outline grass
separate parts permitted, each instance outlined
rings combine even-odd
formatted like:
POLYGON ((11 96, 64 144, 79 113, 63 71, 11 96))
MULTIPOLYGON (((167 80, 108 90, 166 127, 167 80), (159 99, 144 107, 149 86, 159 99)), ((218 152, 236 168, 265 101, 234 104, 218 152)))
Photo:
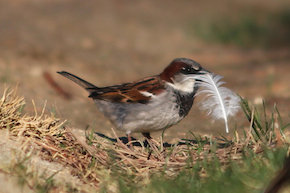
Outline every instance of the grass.
POLYGON ((16 160, 16 161, 12 166, 11 164, 10 173, 13 175, 18 177, 18 183, 22 189, 25 185, 36 192, 43 193, 49 192, 55 189, 57 186, 53 177, 56 173, 52 174, 51 176, 47 176, 45 172, 41 173, 38 173, 33 167, 29 167, 29 164, 27 163, 30 158, 29 156, 25 156, 24 158, 22 155, 21 159, 16 160))
POLYGON ((195 167, 187 171, 182 171, 175 179, 169 179, 164 176, 159 178, 155 178, 147 188, 148 192, 207 192, 211 193, 218 192, 261 192, 270 180, 271 175, 276 172, 278 168, 280 168, 285 158, 286 152, 285 150, 278 150, 272 151, 266 150, 264 156, 254 156, 254 152, 251 156, 243 156, 240 163, 232 162, 225 169, 221 169, 221 163, 215 160, 207 163, 197 163, 201 167, 205 167, 209 177, 201 178, 198 174, 200 169, 199 167, 195 167), (272 155, 274 152, 275 160, 272 155), (269 165, 269 168, 264 166, 269 165))
POLYGON ((288 37, 290 36, 290 9, 285 9, 275 13, 243 13, 236 17, 232 17, 229 15, 225 17, 219 18, 221 17, 209 18, 206 20, 201 20, 192 22, 190 31, 195 35, 208 42, 215 42, 223 44, 230 44, 235 45, 241 47, 248 48, 253 46, 258 47, 270 48, 275 47, 287 47, 290 45, 290 41, 288 37))
POLYGON ((246 117, 249 121, 249 127, 242 133, 235 132, 233 139, 229 139, 221 135, 217 138, 202 137, 190 132, 192 138, 187 140, 185 144, 174 144, 170 147, 159 147, 152 151, 141 141, 135 141, 134 151, 123 143, 113 131, 115 139, 101 137, 92 132, 79 134, 67 126, 65 121, 61 122, 52 114, 46 115, 44 109, 40 116, 21 115, 21 110, 25 104, 24 99, 16 96, 14 91, 5 90, 0 103, 0 119, 1 129, 8 131, 11 139, 24 142, 18 150, 24 154, 35 156, 52 164, 60 164, 69 169, 70 173, 66 178, 72 178, 71 183, 63 183, 58 176, 63 172, 41 172, 37 167, 33 165, 29 156, 19 159, 15 159, 11 167, 7 169, 8 173, 19 178, 19 188, 26 186, 36 192, 137 192, 263 192, 277 173, 282 167, 285 160, 289 153, 289 124, 283 124, 279 111, 274 107, 273 112, 268 115, 264 105, 262 112, 251 106, 246 100, 242 100, 242 106, 246 117), (76 177, 83 185, 77 185, 73 183, 76 177), (84 187, 89 184, 90 189, 84 187))

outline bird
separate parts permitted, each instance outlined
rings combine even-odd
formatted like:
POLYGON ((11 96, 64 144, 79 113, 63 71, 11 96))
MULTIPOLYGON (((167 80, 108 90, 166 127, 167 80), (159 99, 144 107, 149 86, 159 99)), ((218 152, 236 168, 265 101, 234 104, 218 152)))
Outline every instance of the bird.
POLYGON ((167 129, 181 121, 189 112, 193 104, 197 90, 199 89, 197 82, 199 76, 210 72, 201 67, 201 65, 195 61, 187 58, 177 58, 172 61, 160 74, 148 77, 132 82, 103 87, 98 87, 66 71, 62 71, 56 72, 81 86, 89 93, 88 97, 93 99, 97 107, 112 124, 117 129, 125 132, 129 143, 131 140, 131 133, 140 133, 148 140, 152 139, 150 135, 151 132, 167 129))

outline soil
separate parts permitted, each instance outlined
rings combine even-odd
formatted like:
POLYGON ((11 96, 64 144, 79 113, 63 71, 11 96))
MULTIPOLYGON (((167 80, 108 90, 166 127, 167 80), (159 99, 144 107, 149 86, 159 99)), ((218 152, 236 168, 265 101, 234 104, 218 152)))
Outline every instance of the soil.
MULTIPOLYGON (((231 2, 224 0, 218 2, 214 1, 157 1, 150 0, 132 1, 79 1, 75 0, 67 1, 1 0, 0 5, 0 70, 1 92, 6 87, 14 87, 18 84, 18 94, 25 97, 27 104, 24 111, 29 114, 40 113, 44 105, 47 113, 51 112, 64 119, 68 119, 72 128, 84 129, 88 126, 96 132, 111 136, 111 125, 98 110, 91 99, 87 98, 88 93, 80 87, 55 72, 64 70, 73 73, 98 86, 104 86, 133 81, 150 75, 159 74, 174 58, 183 57, 192 59, 198 62, 206 69, 224 77, 227 87, 233 90, 243 97, 248 98, 251 103, 261 107, 261 100, 265 100, 269 115, 276 103, 285 123, 289 122, 290 98, 290 51, 289 47, 261 49, 256 47, 250 48, 239 48, 233 45, 222 45, 215 43, 207 43, 194 36, 189 29, 192 21, 201 20, 210 15, 222 15, 226 13, 236 13, 255 9, 271 11, 289 6, 289 2, 281 0, 265 4, 263 0, 253 1, 239 1, 231 2), (55 81, 67 94, 60 93, 52 83, 55 81)), ((225 134, 225 129, 222 122, 213 122, 195 104, 189 115, 182 121, 165 132, 165 141, 169 141, 192 137, 187 131, 205 135, 225 134)), ((239 129, 247 128, 249 124, 242 112, 230 122, 231 128, 237 123, 239 129)), ((158 138, 161 133, 154 133, 153 137, 158 138)), ((118 132, 118 136, 124 136, 124 132, 118 132)), ((141 138, 141 134, 133 134, 137 138, 141 138)))

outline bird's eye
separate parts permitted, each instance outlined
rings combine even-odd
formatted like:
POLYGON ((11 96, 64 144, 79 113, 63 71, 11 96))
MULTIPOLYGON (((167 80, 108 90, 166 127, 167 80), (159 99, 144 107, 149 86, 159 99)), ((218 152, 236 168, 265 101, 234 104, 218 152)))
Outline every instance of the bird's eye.
POLYGON ((194 69, 193 67, 187 66, 188 67, 183 67, 182 70, 183 73, 186 74, 193 74, 197 72, 199 70, 194 69))

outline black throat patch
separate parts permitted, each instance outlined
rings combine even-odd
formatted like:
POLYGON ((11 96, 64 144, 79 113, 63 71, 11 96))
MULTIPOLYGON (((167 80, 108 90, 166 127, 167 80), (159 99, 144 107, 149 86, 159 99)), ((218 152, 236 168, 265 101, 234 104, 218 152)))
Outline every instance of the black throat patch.
POLYGON ((188 114, 193 104, 195 96, 195 94, 198 89, 198 87, 195 87, 193 93, 184 94, 178 93, 180 92, 175 92, 176 98, 176 103, 177 103, 176 107, 178 108, 179 106, 179 116, 184 117, 188 114))

